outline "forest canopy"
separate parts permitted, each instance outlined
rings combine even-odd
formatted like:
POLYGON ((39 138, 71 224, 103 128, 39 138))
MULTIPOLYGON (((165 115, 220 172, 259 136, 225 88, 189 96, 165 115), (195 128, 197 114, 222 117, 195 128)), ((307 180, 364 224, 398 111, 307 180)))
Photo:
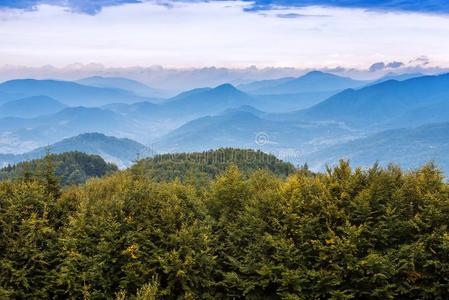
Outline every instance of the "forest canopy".
POLYGON ((245 171, 232 164, 200 185, 195 181, 141 176, 148 161, 142 161, 139 168, 117 172, 102 178, 91 178, 85 184, 61 188, 50 166, 39 175, 0 182, 0 298, 25 299, 317 299, 447 299, 449 295, 449 186, 439 170, 432 163, 417 170, 406 172, 394 166, 386 168, 354 169, 345 161, 324 173, 312 174, 302 169, 283 175, 261 168, 245 171))
POLYGON ((231 165, 237 166, 244 175, 248 175, 254 171, 262 169, 267 170, 281 177, 286 177, 296 171, 295 166, 279 159, 274 155, 265 153, 259 150, 227 148, 220 148, 220 149, 201 152, 185 153, 174 153, 157 155, 153 157, 141 160, 134 165, 131 169, 134 173, 138 173, 146 177, 159 181, 164 181, 178 179, 183 181, 192 177, 212 179, 216 177, 227 169, 231 165))

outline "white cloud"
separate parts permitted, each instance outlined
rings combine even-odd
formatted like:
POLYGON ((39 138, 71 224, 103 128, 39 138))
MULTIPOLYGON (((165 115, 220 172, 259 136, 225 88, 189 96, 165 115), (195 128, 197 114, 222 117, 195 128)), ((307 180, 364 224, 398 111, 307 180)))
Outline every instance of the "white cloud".
POLYGON ((313 7, 256 13, 243 12, 242 8, 249 3, 237 2, 182 3, 173 3, 171 8, 150 2, 105 8, 95 16, 72 13, 59 7, 44 5, 33 11, 20 12, 14 11, 0 11, 0 64, 14 64, 34 66, 49 64, 60 66, 75 62, 86 63, 95 62, 110 66, 161 65, 173 67, 216 66, 241 67, 251 65, 263 66, 332 67, 343 65, 349 67, 366 67, 377 61, 409 61, 422 55, 430 56, 434 64, 449 65, 449 18, 444 16, 404 13, 369 12, 359 9, 346 9, 313 7), (279 18, 278 15, 307 16, 292 18, 279 18))

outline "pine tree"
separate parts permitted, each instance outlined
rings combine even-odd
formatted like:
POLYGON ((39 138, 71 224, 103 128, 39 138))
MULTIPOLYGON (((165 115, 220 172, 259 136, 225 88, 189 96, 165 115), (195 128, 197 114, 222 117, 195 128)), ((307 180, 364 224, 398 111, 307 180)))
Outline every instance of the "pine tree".
POLYGON ((56 169, 55 164, 50 153, 50 150, 47 146, 46 150, 46 154, 42 162, 41 169, 41 180, 43 180, 44 185, 49 196, 55 199, 59 198, 61 195, 61 190, 59 178, 56 175, 56 169))

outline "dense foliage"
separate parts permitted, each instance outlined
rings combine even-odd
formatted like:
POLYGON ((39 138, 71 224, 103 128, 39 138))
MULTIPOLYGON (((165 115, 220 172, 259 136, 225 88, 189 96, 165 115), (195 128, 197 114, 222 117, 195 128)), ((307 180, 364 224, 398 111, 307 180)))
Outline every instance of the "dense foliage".
POLYGON ((89 180, 86 184, 59 190, 49 170, 39 178, 25 178, 0 183, 0 298, 41 299, 311 299, 447 299, 449 294, 449 186, 435 167, 429 164, 414 172, 403 172, 394 166, 384 169, 375 166, 368 170, 352 169, 346 162, 324 174, 312 175, 301 170, 284 179, 261 169, 246 177, 235 165, 200 188, 188 181, 159 182, 132 172, 118 172, 105 178, 89 180))
POLYGON ((54 165, 55 171, 55 175, 60 178, 60 183, 64 186, 84 183, 88 179, 92 177, 101 177, 116 171, 118 170, 116 166, 106 162, 99 155, 90 155, 80 152, 75 151, 58 154, 48 154, 45 158, 22 162, 15 165, 5 167, 0 170, 0 180, 10 179, 14 178, 34 176, 40 176, 43 171, 45 171, 48 162, 54 165))
POLYGON ((268 170, 277 175, 285 177, 295 172, 295 168, 292 164, 284 162, 273 155, 250 149, 220 148, 221 149, 202 152, 164 154, 141 160, 132 167, 132 172, 157 181, 164 181, 178 179, 185 181, 186 179, 201 178, 212 179, 224 171, 231 165, 236 165, 245 176, 253 172, 261 169, 268 170))

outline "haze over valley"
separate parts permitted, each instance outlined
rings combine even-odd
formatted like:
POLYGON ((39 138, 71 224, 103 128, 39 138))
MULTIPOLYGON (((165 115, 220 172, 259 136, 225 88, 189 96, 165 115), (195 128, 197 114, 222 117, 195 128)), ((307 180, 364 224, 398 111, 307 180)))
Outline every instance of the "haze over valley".
POLYGON ((449 165, 445 155, 449 133, 445 129, 449 121, 449 74, 426 75, 420 74, 388 74, 372 80, 358 80, 320 71, 311 71, 301 76, 259 81, 235 86, 229 83, 183 91, 173 96, 166 96, 162 90, 128 78, 89 77, 75 81, 22 79, 10 80, 0 84, 0 138, 1 164, 5 165, 42 156, 46 146, 56 153, 75 150, 99 155, 123 168, 130 165, 139 156, 149 156, 159 153, 192 152, 228 147, 256 149, 271 153, 296 165, 308 164, 314 171, 323 170, 326 164, 332 165, 342 158, 353 160, 358 165, 368 167, 378 161, 382 165, 396 163, 405 168, 411 168, 428 161, 433 161, 447 173, 449 165))

